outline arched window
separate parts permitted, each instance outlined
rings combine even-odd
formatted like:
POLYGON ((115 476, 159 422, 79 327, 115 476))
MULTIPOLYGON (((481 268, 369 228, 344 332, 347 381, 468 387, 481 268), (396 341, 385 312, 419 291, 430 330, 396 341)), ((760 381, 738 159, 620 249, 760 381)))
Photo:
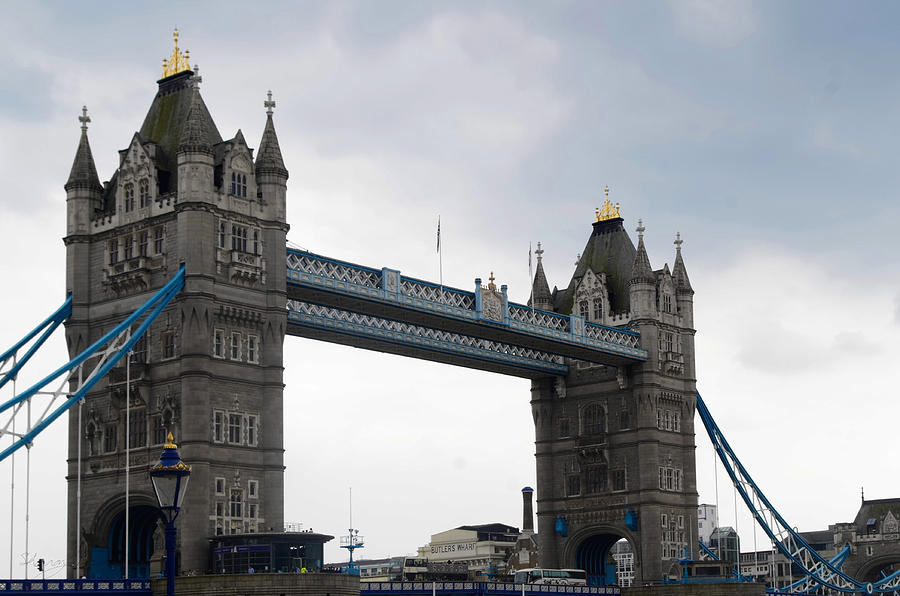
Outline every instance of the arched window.
POLYGON ((134 210, 134 184, 129 183, 124 186, 124 210, 126 213, 134 210))
POLYGON ((602 298, 596 296, 593 300, 593 314, 594 320, 598 322, 602 321, 603 309, 603 305, 602 298))
POLYGON ((587 435, 602 434, 605 430, 604 412, 602 406, 597 404, 593 404, 586 407, 583 412, 583 434, 587 435))
POLYGON ((232 172, 231 177, 231 194, 234 195, 237 193, 237 185, 236 180, 237 176, 235 172, 232 172))
POLYGON ((149 185, 149 181, 146 179, 141 179, 139 182, 139 195, 140 207, 143 208, 148 207, 150 202, 149 185))
POLYGON ((241 180, 240 189, 240 197, 247 197, 247 175, 243 174, 239 176, 241 180))
POLYGON ((579 302, 579 315, 586 320, 587 320, 589 313, 588 304, 588 300, 583 300, 579 302))

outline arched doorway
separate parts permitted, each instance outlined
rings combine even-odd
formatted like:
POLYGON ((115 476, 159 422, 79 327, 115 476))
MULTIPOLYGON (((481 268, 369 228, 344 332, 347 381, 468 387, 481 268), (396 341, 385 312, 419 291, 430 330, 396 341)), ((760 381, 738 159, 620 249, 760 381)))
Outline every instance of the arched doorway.
MULTIPOLYGON (((129 546, 128 551, 128 578, 149 578, 149 567, 150 559, 153 553, 153 535, 156 529, 160 511, 154 507, 144 505, 131 508, 129 523, 130 529, 128 533, 129 546)), ((104 566, 105 577, 125 577, 125 510, 116 514, 110 525, 107 539, 106 562, 92 561, 92 573, 97 567, 104 566)))
POLYGON ((618 534, 604 533, 589 536, 580 542, 575 551, 575 567, 586 571, 589 585, 617 585, 616 565, 617 559, 613 555, 614 545, 623 555, 626 551, 632 554, 631 561, 631 575, 633 579, 634 559, 628 541, 618 534), (624 541, 624 545, 616 546, 620 540, 624 541))

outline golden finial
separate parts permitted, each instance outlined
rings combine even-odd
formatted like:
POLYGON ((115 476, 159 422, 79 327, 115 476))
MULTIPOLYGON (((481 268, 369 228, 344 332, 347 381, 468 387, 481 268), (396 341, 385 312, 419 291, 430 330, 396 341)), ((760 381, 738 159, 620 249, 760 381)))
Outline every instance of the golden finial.
MULTIPOLYGON (((164 449, 177 449, 177 445, 174 442, 174 437, 172 433, 168 431, 167 438, 167 443, 164 445, 164 449)), ((177 32, 176 34, 176 40, 177 38, 177 32)))
POLYGON ((178 46, 179 33, 177 27, 173 31, 174 47, 172 55, 167 59, 163 59, 163 73, 162 77, 165 78, 184 71, 190 70, 189 51, 181 52, 178 46))
POLYGON ((609 189, 606 185, 605 191, 606 199, 604 205, 599 209, 595 209, 595 221, 597 222, 620 218, 620 212, 619 203, 612 205, 609 200, 609 189))
POLYGON ((496 290, 496 286, 494 282, 495 278, 492 270, 490 277, 489 278, 489 286, 488 286, 491 291, 496 290))

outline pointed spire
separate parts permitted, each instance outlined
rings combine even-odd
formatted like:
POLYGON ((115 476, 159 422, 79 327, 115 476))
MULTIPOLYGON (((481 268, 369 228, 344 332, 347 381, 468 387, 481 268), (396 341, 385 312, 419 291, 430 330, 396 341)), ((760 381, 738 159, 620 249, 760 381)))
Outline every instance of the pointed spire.
POLYGON ((644 228, 641 220, 639 218, 637 230, 639 240, 637 249, 633 263, 630 284, 640 283, 655 283, 655 279, 644 244, 643 236, 644 228))
POLYGON ((91 190, 102 190, 87 136, 87 125, 91 120, 87 113, 87 108, 83 105, 82 115, 78 118, 81 123, 81 136, 69 177, 65 185, 66 190, 81 188, 91 190))
POLYGON ((273 109, 275 106, 275 102, 272 98, 272 93, 270 89, 267 94, 267 100, 263 102, 266 109, 267 118, 262 137, 258 151, 258 156, 256 160, 256 168, 257 174, 264 173, 269 173, 281 175, 287 178, 288 174, 284 164, 273 121, 273 109))
POLYGON ((533 280, 532 295, 532 303, 534 307, 544 310, 550 310, 552 307, 552 297, 542 263, 542 258, 543 250, 539 241, 535 253, 537 259, 537 263, 535 275, 533 280))
POLYGON ((198 85, 194 84, 192 93, 191 104, 183 127, 177 152, 205 153, 211 155, 213 152, 209 140, 209 136, 206 127, 198 85))
POLYGON ((673 276, 677 291, 687 293, 693 293, 693 292, 682 257, 681 248, 683 241, 680 237, 680 233, 677 233, 674 243, 676 247, 676 257, 673 268, 673 276))

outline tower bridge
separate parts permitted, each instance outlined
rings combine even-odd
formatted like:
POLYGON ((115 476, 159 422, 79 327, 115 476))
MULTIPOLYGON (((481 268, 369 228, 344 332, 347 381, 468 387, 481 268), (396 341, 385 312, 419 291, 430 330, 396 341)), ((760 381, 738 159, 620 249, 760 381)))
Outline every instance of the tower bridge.
MULTIPOLYGON (((144 122, 117 157, 118 166, 107 183, 101 184, 88 139, 88 111, 81 115, 81 134, 66 189, 66 340, 73 363, 98 355, 98 342, 119 333, 125 338, 104 354, 131 352, 135 375, 113 361, 88 383, 69 376, 68 553, 70 574, 104 577, 146 576, 162 549, 145 467, 158 453, 167 432, 172 432, 194 472, 179 521, 178 564, 182 570, 206 570, 209 537, 284 527, 283 340, 290 335, 529 378, 535 432, 540 560, 543 567, 584 568, 597 584, 616 581, 606 563, 610 547, 623 537, 631 544, 638 585, 678 573, 679 558, 696 556, 697 502, 694 415, 697 408, 724 463, 734 462, 732 477, 749 507, 758 509, 757 520, 771 516, 772 538, 787 552, 795 545, 799 562, 815 559, 749 480, 698 397, 695 380, 693 294, 677 234, 672 267, 652 268, 644 244, 644 228, 639 219, 635 246, 617 206, 606 201, 585 231, 587 239, 569 284, 550 291, 539 250, 529 304, 511 303, 505 286, 476 279, 469 291, 404 276, 397 269, 356 264, 286 247, 288 176, 274 125, 275 102, 268 96, 264 131, 255 152, 239 130, 229 139, 222 138, 201 96, 198 77, 183 59, 168 63, 144 122), (130 317, 163 287, 166 295, 143 325, 134 329, 130 317), (122 477, 129 477, 131 493, 127 533, 122 477), (126 436, 133 468, 123 463, 126 436)), ((36 391, 1 407, 17 408, 36 391)), ((17 445, 34 438, 20 433, 17 445)))
POLYGON ((532 379, 531 408, 535 425, 539 539, 543 566, 584 568, 599 583, 615 582, 604 562, 610 546, 623 537, 633 546, 637 582, 652 581, 670 570, 685 548, 696 551, 685 528, 695 525, 693 293, 677 239, 673 267, 651 268, 639 224, 636 247, 610 199, 585 228, 587 241, 569 286, 550 292, 539 250, 530 304, 510 302, 506 286, 475 279, 472 289, 453 288, 401 275, 397 269, 359 265, 286 247, 288 174, 276 132, 272 96, 265 101, 265 127, 255 152, 240 131, 223 139, 200 93, 200 77, 182 60, 170 60, 142 124, 116 158, 117 168, 102 185, 89 144, 87 109, 81 114, 81 133, 66 189, 66 288, 71 297, 71 315, 64 321, 71 359, 114 331, 129 334, 121 323, 179 271, 179 290, 126 345, 133 354, 133 377, 118 364, 87 387, 71 376, 70 393, 84 397, 83 406, 70 401, 68 471, 68 554, 70 573, 98 577, 143 576, 162 549, 150 510, 153 498, 144 468, 171 430, 194 472, 179 521, 179 565, 182 570, 206 570, 209 537, 284 526, 283 343, 285 334, 322 340, 532 379), (122 478, 130 479, 130 522, 126 533, 122 478), (132 468, 124 469, 126 426, 132 468))

